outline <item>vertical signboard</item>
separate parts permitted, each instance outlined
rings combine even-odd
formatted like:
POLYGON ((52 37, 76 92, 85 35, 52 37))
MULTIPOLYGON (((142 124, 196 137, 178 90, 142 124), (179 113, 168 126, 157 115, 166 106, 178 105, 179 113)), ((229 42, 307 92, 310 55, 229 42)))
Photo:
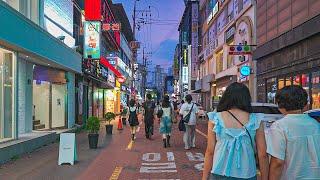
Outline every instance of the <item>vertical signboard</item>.
POLYGON ((188 67, 186 66, 182 68, 182 83, 184 84, 188 84, 189 79, 188 78, 189 74, 188 73, 188 67))
POLYGON ((89 22, 84 22, 84 57, 85 59, 89 58, 94 59, 100 59, 100 37, 101 23, 97 21, 93 21, 89 22))
POLYGON ((191 50, 191 77, 196 78, 197 76, 198 66, 197 68, 198 54, 198 34, 199 18, 198 16, 199 12, 199 8, 197 3, 193 3, 192 8, 192 27, 191 50))
POLYGON ((101 0, 85 0, 85 20, 90 21, 96 21, 101 20, 101 0))
POLYGON ((184 49, 183 52, 183 65, 188 65, 188 56, 187 49, 184 49))

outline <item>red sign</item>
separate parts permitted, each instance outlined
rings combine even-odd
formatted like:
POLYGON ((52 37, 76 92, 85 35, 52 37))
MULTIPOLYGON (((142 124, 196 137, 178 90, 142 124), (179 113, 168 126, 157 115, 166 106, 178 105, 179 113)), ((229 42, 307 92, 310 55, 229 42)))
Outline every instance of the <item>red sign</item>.
POLYGON ((101 20, 101 0, 85 0, 85 20, 88 21, 97 21, 101 20))
POLYGON ((117 78, 118 82, 120 83, 124 83, 126 79, 124 78, 126 77, 121 76, 117 78))
POLYGON ((250 55, 253 53, 251 52, 243 52, 233 51, 229 51, 229 55, 250 55))
POLYGON ((103 30, 106 31, 112 31, 110 30, 115 31, 120 31, 121 27, 122 26, 118 23, 104 23, 103 26, 103 30))

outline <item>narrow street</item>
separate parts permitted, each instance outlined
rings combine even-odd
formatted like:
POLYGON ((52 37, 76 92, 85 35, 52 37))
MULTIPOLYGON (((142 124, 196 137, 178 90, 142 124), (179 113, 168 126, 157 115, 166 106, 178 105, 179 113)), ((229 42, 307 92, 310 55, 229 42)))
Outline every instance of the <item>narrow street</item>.
POLYGON ((189 180, 200 179, 206 142, 206 121, 201 121, 197 127, 196 144, 196 148, 189 150, 184 150, 184 146, 182 140, 183 133, 179 132, 175 123, 172 138, 171 147, 164 149, 162 145, 161 136, 158 131, 159 124, 155 121, 155 133, 151 140, 147 140, 144 135, 144 125, 140 124, 139 132, 137 134, 137 138, 133 144, 130 140, 130 132, 128 124, 122 131, 114 130, 113 136, 106 136, 104 126, 101 127, 99 142, 99 148, 96 150, 89 150, 86 133, 81 133, 77 135, 77 142, 79 161, 73 166, 69 165, 57 166, 59 144, 57 143, 44 147, 30 154, 25 155, 15 161, 3 165, 0 169, 0 179, 4 179, 8 180, 15 179, 97 179, 123 179, 127 180, 148 179, 178 179, 189 180))

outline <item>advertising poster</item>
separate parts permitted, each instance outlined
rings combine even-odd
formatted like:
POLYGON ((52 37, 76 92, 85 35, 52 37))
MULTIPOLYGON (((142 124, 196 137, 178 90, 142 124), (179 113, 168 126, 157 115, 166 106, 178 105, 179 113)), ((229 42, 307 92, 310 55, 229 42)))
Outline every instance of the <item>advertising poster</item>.
POLYGON ((84 58, 87 59, 89 58, 94 59, 100 59, 100 39, 101 23, 99 22, 92 21, 88 22, 84 22, 84 58))

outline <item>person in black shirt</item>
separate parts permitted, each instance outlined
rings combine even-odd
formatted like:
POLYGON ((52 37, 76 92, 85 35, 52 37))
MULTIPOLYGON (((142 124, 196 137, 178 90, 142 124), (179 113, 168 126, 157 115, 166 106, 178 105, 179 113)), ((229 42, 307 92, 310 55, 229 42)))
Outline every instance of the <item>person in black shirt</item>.
POLYGON ((147 94, 147 99, 145 103, 144 104, 144 109, 145 111, 144 116, 145 130, 145 134, 147 139, 150 139, 153 134, 154 120, 154 116, 155 104, 152 100, 152 98, 151 94, 147 94))

